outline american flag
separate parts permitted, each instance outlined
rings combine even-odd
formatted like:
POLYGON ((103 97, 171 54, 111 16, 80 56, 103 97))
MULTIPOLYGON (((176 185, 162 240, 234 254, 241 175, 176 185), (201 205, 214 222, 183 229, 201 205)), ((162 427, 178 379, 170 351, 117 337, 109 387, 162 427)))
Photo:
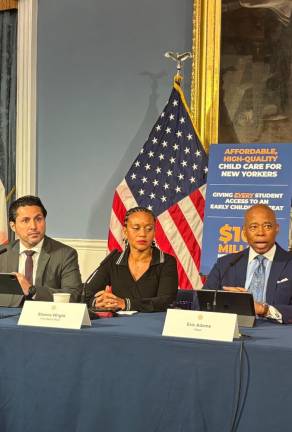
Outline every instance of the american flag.
POLYGON ((179 288, 202 288, 202 281, 199 274, 202 238, 202 230, 204 210, 207 167, 208 162, 206 153, 198 137, 191 119, 190 112, 180 85, 180 77, 176 76, 169 100, 154 126, 146 142, 132 165, 125 178, 118 186, 114 195, 108 242, 108 247, 110 251, 116 248, 122 251, 122 227, 125 214, 128 209, 137 206, 143 206, 152 210, 157 217, 155 240, 159 248, 177 258, 179 277, 179 288))

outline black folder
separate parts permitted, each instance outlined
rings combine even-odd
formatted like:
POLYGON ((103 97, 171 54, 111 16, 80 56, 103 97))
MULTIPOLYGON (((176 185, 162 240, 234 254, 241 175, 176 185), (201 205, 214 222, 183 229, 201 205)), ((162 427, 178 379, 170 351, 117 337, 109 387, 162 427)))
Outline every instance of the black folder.
POLYGON ((16 276, 10 273, 0 273, 0 294, 12 294, 23 295, 23 292, 16 276))
POLYGON ((233 313, 238 315, 238 321, 240 326, 252 327, 254 325, 255 317, 254 301, 251 293, 247 293, 233 292, 221 290, 211 290, 203 289, 201 290, 197 290, 198 301, 200 310, 204 311, 213 312, 233 313))

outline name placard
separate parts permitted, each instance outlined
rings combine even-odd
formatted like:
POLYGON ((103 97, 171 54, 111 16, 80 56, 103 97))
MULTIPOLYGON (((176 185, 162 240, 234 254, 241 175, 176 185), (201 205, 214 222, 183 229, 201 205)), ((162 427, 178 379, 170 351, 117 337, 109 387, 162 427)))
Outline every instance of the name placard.
POLYGON ((36 301, 25 301, 20 317, 18 321, 18 325, 46 327, 74 329, 80 329, 82 325, 87 326, 91 326, 91 322, 88 314, 88 310, 86 304, 70 303, 59 303, 36 301))
POLYGON ((208 312, 173 309, 168 309, 167 312, 162 335, 165 336, 170 336, 219 341, 232 342, 233 338, 237 338, 240 336, 238 331, 237 314, 208 312))

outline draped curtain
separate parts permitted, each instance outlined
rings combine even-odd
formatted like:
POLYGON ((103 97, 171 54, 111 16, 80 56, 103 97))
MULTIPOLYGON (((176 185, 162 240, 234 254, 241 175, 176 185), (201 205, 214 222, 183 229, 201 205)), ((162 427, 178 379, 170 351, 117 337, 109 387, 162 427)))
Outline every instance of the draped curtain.
POLYGON ((16 167, 16 81, 17 55, 17 9, 16 11, 17 1, 0 1, 0 177, 7 193, 8 194, 15 189, 16 167))

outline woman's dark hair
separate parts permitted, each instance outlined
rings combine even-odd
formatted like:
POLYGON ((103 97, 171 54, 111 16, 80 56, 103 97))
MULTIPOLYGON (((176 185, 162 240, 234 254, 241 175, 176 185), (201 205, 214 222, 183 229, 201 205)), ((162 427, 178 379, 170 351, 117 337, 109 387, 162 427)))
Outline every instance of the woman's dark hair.
POLYGON ((26 195, 19 198, 13 202, 11 204, 9 208, 9 222, 15 222, 16 220, 17 210, 19 207, 30 206, 36 206, 40 207, 41 210, 44 217, 45 218, 46 218, 47 212, 41 201, 38 197, 30 195, 26 195))
POLYGON ((130 209, 126 212, 124 220, 124 227, 125 225, 126 227, 129 216, 135 213, 139 212, 143 212, 148 214, 152 216, 154 220, 155 223, 156 219, 156 218, 153 212, 149 209, 145 207, 139 206, 138 206, 130 209))

